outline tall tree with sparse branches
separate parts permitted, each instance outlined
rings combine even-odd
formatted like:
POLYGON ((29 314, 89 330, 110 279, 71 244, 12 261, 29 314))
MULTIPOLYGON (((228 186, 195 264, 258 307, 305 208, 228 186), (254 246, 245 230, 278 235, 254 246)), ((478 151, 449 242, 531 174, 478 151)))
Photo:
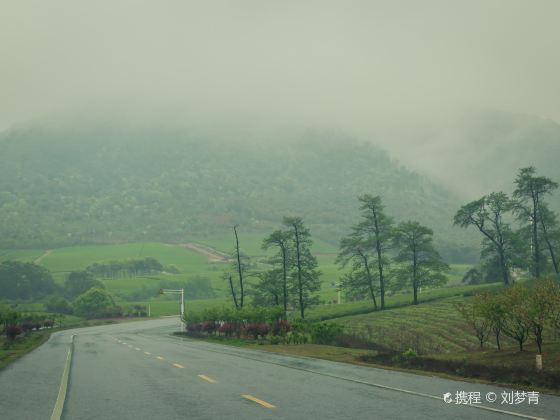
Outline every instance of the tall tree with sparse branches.
POLYGON ((276 230, 263 240, 262 248, 265 250, 275 247, 278 251, 276 255, 272 258, 271 262, 276 265, 280 265, 282 284, 282 303, 285 317, 287 316, 288 300, 288 277, 290 265, 290 245, 291 233, 287 231, 276 230))
POLYGON ((540 230, 542 226, 544 198, 558 188, 558 184, 547 177, 536 175, 536 170, 533 166, 520 169, 515 181, 516 187, 513 196, 516 201, 515 210, 519 221, 523 223, 529 222, 531 227, 532 241, 531 245, 532 253, 532 269, 534 277, 540 277, 543 267, 543 260, 540 230))
POLYGON ((471 226, 475 226, 484 236, 483 248, 483 255, 493 254, 498 258, 503 281, 506 285, 510 283, 510 268, 513 251, 515 243, 515 236, 509 224, 504 220, 504 216, 513 210, 514 204, 512 200, 503 192, 497 192, 482 197, 481 199, 473 201, 461 207, 456 214, 454 218, 454 224, 464 228, 471 226))
POLYGON ((309 229, 304 226, 303 221, 300 217, 284 217, 283 224, 290 230, 290 240, 294 255, 292 264, 294 273, 292 276, 294 282, 293 286, 298 304, 301 318, 305 318, 305 310, 311 305, 317 302, 318 298, 312 294, 320 289, 320 272, 317 268, 317 258, 311 254, 310 248, 312 244, 311 235, 309 229))
POLYGON ((373 262, 377 270, 377 277, 379 282, 380 306, 381 311, 385 308, 385 295, 387 283, 386 268, 389 263, 389 259, 386 255, 392 244, 393 228, 393 219, 385 214, 384 207, 381 196, 374 196, 367 194, 359 197, 361 204, 362 215, 363 219, 354 229, 355 233, 361 236, 363 242, 373 248, 373 262))

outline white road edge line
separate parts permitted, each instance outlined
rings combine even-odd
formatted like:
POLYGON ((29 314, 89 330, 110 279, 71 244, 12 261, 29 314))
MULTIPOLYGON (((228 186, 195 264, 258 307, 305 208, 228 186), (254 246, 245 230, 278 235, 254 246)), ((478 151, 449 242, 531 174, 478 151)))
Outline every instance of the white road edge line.
MULTIPOLYGON (((298 370, 325 376, 374 387, 421 397, 444 401, 442 396, 437 396, 403 389, 375 383, 360 380, 313 370, 284 364, 277 362, 265 361, 256 357, 244 356, 237 354, 221 351, 214 349, 207 348, 203 350, 256 361, 263 363, 276 365, 291 369, 298 370)), ((471 405, 460 405, 463 407, 469 407, 498 413, 531 420, 547 420, 547 419, 517 412, 513 412, 490 407, 483 405, 471 405)), ((273 354, 283 356, 287 356, 281 353, 271 352, 273 354)), ((182 337, 178 340, 185 341, 182 337)), ((302 358, 306 358, 304 355, 302 358)))
POLYGON ((74 340, 75 334, 72 334, 71 338, 70 347, 68 351, 67 358, 62 377, 58 395, 51 417, 51 420, 60 420, 61 418, 67 393, 70 372, 73 353, 74 344, 74 340))

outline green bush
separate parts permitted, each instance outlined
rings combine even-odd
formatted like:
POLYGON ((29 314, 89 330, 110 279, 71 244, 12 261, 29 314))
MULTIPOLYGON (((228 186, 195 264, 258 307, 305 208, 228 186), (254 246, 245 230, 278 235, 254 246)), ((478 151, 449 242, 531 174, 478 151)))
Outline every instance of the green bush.
POLYGON ((337 337, 342 334, 343 328, 341 325, 333 323, 317 323, 311 325, 310 334, 311 334, 312 342, 318 344, 327 344, 325 345, 335 344, 337 337))
POLYGON ((402 356, 406 358, 410 358, 418 356, 416 350, 412 349, 413 348, 408 348, 407 350, 402 353, 402 356))
POLYGON ((74 311, 76 315, 87 318, 93 318, 104 317, 110 314, 114 314, 114 309, 116 306, 112 297, 106 290, 95 288, 91 288, 76 298, 73 304, 74 311))

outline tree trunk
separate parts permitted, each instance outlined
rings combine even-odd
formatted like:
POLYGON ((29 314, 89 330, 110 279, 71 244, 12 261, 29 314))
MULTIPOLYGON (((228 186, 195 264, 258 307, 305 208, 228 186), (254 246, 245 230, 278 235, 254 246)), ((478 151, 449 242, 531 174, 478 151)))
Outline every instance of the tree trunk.
POLYGON ((238 226, 234 226, 234 230, 236 242, 236 247, 237 265, 237 269, 239 277, 240 289, 240 298, 239 307, 243 309, 244 297, 243 276, 240 258, 239 242, 236 227, 238 226))
POLYGON ((298 289, 300 312, 302 319, 304 319, 304 313, 305 309, 303 299, 303 288, 302 277, 301 256, 300 243, 299 232, 297 226, 298 225, 294 225, 295 236, 296 246, 297 268, 298 282, 298 289))
POLYGON ((505 285, 509 285, 509 271, 506 264, 505 259, 503 248, 503 246, 501 246, 499 252, 500 266, 501 266, 504 283, 505 285))
POLYGON ((287 319, 287 302, 288 298, 287 293, 287 250, 285 246, 281 245, 282 256, 283 262, 283 302, 284 314, 284 318, 287 319))
POLYGON ((532 193, 533 199, 532 226, 533 244, 534 266, 535 264, 534 270, 534 274, 535 278, 540 277, 540 252, 538 240, 538 198, 535 197, 535 192, 532 193))
POLYGON ((239 309, 239 308, 235 291, 233 285, 232 276, 230 275, 228 275, 229 285, 230 283, 231 292, 235 307, 237 308, 235 309, 239 309))
POLYGON ((381 305, 380 309, 383 310, 385 307, 385 288, 383 268, 382 257, 382 252, 381 248, 380 235, 378 223, 377 212, 373 208, 374 223, 376 242, 376 249, 378 262, 378 266, 380 286, 380 295, 381 305))
POLYGON ((500 337, 500 332, 498 329, 495 333, 496 337, 496 342, 498 350, 501 350, 500 337))
POLYGON ((414 248, 413 251, 413 279, 412 277, 413 285, 413 304, 416 305, 418 304, 418 292, 417 271, 417 259, 416 248, 414 248))
POLYGON ((551 256, 551 260, 556 274, 560 274, 558 262, 554 251, 554 247, 552 245, 548 236, 546 225, 543 218, 541 216, 541 226, 543 230, 543 235, 551 256))
POLYGON ((371 297, 373 302, 374 308, 377 312, 377 304, 373 286, 373 282, 368 262, 366 256, 362 254, 362 258, 364 261, 364 266, 365 266, 368 279, 368 283, 370 294, 371 297))

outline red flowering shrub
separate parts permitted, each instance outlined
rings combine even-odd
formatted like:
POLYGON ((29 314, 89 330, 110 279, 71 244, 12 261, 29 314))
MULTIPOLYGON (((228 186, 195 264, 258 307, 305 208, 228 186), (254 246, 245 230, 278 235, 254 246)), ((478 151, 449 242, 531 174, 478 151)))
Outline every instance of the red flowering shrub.
POLYGON ((210 334, 214 333, 216 331, 217 327, 216 323, 213 321, 206 321, 202 323, 202 331, 207 333, 210 334))
POLYGON ((269 330, 269 328, 268 324, 260 323, 255 323, 251 324, 246 325, 246 333, 249 338, 257 339, 259 335, 260 336, 263 337, 268 334, 269 330))
POLYGON ((17 326, 8 326, 5 331, 7 338, 11 341, 13 341, 16 337, 16 336, 21 334, 23 332, 21 328, 17 326))

